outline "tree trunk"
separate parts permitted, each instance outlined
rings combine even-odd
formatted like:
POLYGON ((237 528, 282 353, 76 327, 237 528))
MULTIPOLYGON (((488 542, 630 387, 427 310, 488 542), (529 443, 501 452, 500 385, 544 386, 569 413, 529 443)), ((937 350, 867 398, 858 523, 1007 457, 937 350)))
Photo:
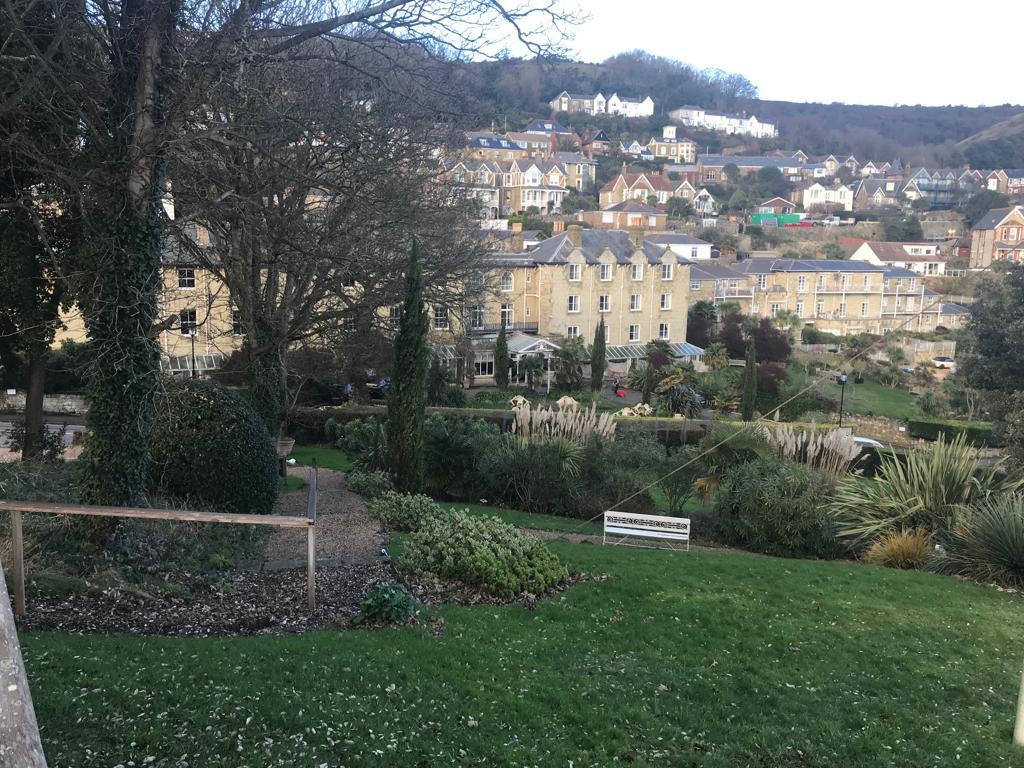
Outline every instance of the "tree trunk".
POLYGON ((22 445, 22 460, 41 459, 43 452, 43 435, 45 428, 43 413, 43 405, 48 349, 44 347, 34 346, 29 350, 28 369, 28 383, 24 419, 24 437, 22 445))
POLYGON ((13 615, 2 569, 0 569, 0 766, 16 768, 46 768, 46 760, 42 749, 32 701, 20 649, 13 615))
POLYGON ((271 437, 276 439, 281 436, 285 413, 285 404, 287 400, 287 372, 284 364, 283 351, 280 347, 273 344, 262 345, 256 342, 251 360, 251 378, 250 391, 254 406, 266 425, 271 437))

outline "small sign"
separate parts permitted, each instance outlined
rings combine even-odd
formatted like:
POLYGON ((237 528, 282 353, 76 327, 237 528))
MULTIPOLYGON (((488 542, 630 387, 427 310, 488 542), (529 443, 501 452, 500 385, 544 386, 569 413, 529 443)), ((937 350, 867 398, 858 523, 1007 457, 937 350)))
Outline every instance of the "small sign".
POLYGON ((17 390, 15 389, 7 389, 5 393, 9 396, 13 396, 17 394, 17 390))

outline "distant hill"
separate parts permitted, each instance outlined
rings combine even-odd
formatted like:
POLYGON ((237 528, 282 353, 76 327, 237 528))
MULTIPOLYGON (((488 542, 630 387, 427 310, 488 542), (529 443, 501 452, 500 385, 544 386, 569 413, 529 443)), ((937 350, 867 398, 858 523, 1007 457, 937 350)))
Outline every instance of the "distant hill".
MULTIPOLYGON (((569 61, 541 62, 518 60, 454 64, 451 83, 462 99, 465 112, 482 125, 493 121, 497 127, 519 127, 526 117, 550 114, 548 102, 563 89, 582 93, 604 92, 636 97, 650 95, 656 102, 655 118, 643 121, 606 120, 601 126, 616 134, 641 136, 660 129, 672 109, 690 103, 723 111, 752 113, 779 126, 781 135, 775 142, 747 142, 747 149, 802 149, 810 154, 851 153, 862 159, 889 160, 898 157, 913 164, 958 165, 966 161, 977 167, 1024 167, 1024 106, 1006 105, 983 107, 947 106, 940 107, 859 105, 786 102, 757 99, 757 87, 744 76, 713 69, 698 69, 680 62, 633 50, 599 63, 569 61)), ((592 122, 581 116, 572 116, 574 123, 585 125, 592 122)), ((733 146, 742 141, 730 140, 725 143, 733 146)), ((703 145, 709 137, 697 137, 703 145)))

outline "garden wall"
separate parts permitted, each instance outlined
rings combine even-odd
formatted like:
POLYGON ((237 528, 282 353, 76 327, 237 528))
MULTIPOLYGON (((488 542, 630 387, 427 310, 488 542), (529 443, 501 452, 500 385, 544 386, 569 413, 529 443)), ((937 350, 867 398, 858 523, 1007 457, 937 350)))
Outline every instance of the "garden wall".
MULTIPOLYGON (((84 395, 68 394, 45 394, 43 402, 43 412, 51 414, 84 414, 88 412, 88 402, 84 395)), ((5 393, 0 393, 0 412, 23 412, 25 408, 26 394, 20 392, 13 395, 5 393)))

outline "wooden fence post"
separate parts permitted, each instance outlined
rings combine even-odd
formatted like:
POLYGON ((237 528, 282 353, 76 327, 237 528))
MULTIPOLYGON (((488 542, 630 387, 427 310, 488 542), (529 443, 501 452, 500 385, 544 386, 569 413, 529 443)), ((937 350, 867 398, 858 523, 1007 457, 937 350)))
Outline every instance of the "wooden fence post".
POLYGON ((26 609, 24 549, 24 541, 21 511, 10 511, 11 520, 13 585, 14 595, 14 613, 17 618, 25 617, 26 609))
POLYGON ((1015 746, 1024 748, 1024 673, 1022 671, 1021 684, 1019 692, 1013 740, 1015 746))
POLYGON ((0 766, 15 766, 19 768, 46 768, 46 760, 42 749, 36 720, 7 590, 2 568, 0 570, 0 766))
POLYGON ((315 584, 316 564, 316 520, 318 472, 315 458, 312 462, 309 474, 309 488, 307 500, 307 515, 308 519, 307 536, 307 578, 308 608, 311 613, 315 612, 316 606, 315 584))

